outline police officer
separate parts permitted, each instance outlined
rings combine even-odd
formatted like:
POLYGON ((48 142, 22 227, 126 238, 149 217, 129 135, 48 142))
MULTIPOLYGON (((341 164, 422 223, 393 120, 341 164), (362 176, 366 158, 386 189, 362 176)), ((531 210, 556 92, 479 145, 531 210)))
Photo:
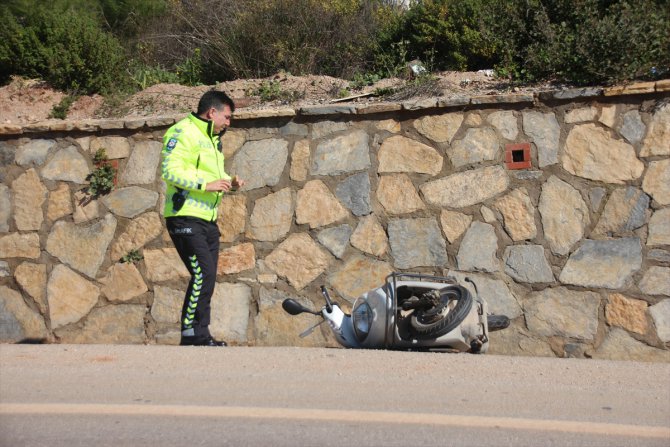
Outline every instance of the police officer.
POLYGON ((212 90, 205 93, 200 99, 197 110, 168 129, 163 139, 161 176, 167 185, 164 213, 169 234, 180 256, 191 276, 185 295, 181 316, 181 345, 212 346, 226 346, 226 342, 215 340, 209 332, 211 298, 215 285, 219 252, 219 231, 216 223, 218 206, 224 193, 244 187, 244 180, 229 176, 224 169, 224 156, 222 152, 221 139, 229 125, 235 108, 233 100, 224 92, 212 90))

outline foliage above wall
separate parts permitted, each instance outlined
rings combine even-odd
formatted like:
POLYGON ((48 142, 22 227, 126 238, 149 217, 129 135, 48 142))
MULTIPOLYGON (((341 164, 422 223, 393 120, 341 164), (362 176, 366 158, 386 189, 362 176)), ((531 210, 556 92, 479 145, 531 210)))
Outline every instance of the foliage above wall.
POLYGON ((604 84, 633 79, 659 79, 669 74, 670 62, 670 9, 666 0, 414 0, 408 9, 388 0, 203 0, 191 2, 168 2, 164 0, 98 0, 90 3, 79 0, 10 0, 0 5, 0 82, 5 82, 13 75, 41 77, 62 90, 88 93, 138 89, 162 82, 177 82, 190 85, 209 84, 239 78, 267 77, 283 70, 297 75, 318 74, 350 79, 363 76, 395 76, 406 70, 408 62, 418 58, 432 71, 495 69, 498 75, 520 82, 552 80, 575 84, 604 84))

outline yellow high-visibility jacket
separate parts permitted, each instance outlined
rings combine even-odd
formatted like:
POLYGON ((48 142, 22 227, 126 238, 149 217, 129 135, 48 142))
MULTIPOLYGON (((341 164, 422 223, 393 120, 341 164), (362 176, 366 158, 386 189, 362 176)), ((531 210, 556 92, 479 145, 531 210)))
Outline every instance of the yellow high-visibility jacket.
POLYGON ((209 192, 205 190, 206 183, 222 178, 230 180, 231 178, 224 170, 224 157, 220 147, 220 136, 213 134, 212 122, 201 118, 192 113, 168 129, 163 138, 161 177, 167 183, 166 199, 164 211, 164 217, 179 216, 190 216, 199 218, 209 221, 214 221, 217 217, 217 209, 223 192, 209 192))

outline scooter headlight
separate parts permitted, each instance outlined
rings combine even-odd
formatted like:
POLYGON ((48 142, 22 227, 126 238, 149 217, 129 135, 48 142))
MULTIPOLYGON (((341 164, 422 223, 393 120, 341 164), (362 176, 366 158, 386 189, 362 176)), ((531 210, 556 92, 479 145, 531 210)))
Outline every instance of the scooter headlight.
POLYGON ((354 331, 358 340, 363 341, 367 336, 371 327, 373 319, 373 313, 371 308, 367 302, 362 302, 353 310, 352 315, 354 331))

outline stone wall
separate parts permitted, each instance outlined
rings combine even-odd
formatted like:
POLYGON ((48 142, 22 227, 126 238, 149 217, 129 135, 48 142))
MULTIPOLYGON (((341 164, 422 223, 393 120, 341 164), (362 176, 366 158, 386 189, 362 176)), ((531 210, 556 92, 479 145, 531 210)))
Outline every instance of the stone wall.
MULTIPOLYGON (((336 345, 325 328, 304 339, 297 335, 317 320, 310 316, 290 317, 281 310, 281 301, 289 296, 317 308, 323 305, 318 286, 324 283, 346 308, 361 293, 380 285, 391 271, 417 272, 473 278, 494 312, 508 314, 514 321, 509 329, 492 334, 491 353, 523 355, 670 361, 670 81, 608 89, 559 90, 527 95, 437 98, 396 104, 378 103, 239 112, 225 139, 226 169, 248 180, 244 190, 224 197, 219 222, 222 245, 212 312, 214 335, 237 345, 336 345), (530 160, 524 160, 524 144, 530 145, 530 160)), ((178 316, 188 276, 168 238, 160 210, 165 199, 159 169, 162 134, 179 117, 42 123, 21 127, 0 124, 0 341, 35 340, 69 343, 178 343, 178 316), (101 147, 120 165, 116 189, 95 201, 84 193, 93 155, 101 147), (137 263, 119 261, 133 249, 144 255, 137 263)))

